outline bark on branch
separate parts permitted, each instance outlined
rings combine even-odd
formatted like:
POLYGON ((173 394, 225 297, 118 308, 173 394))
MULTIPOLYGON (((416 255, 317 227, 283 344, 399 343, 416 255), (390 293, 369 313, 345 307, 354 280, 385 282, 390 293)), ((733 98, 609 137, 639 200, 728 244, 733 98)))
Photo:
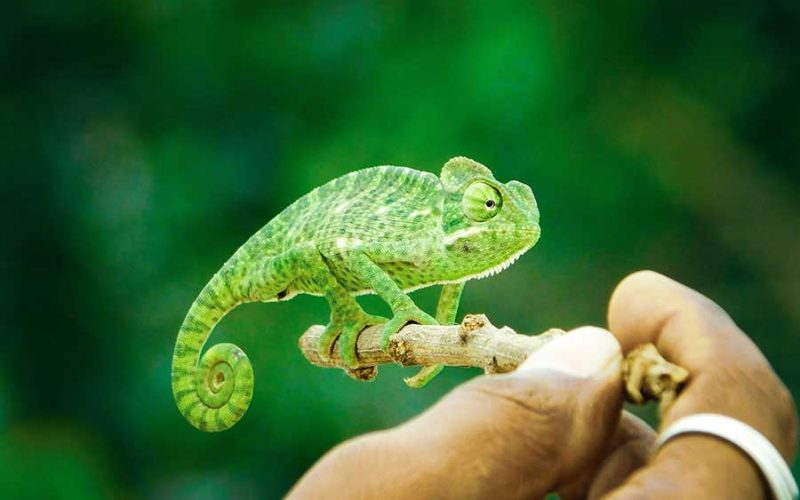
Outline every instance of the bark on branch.
MULTIPOLYGON (((522 335, 507 327, 497 328, 483 315, 466 315, 460 325, 436 326, 409 324, 391 338, 387 351, 381 349, 382 324, 370 327, 360 333, 357 343, 357 350, 361 367, 352 370, 345 366, 335 343, 330 359, 323 359, 318 352, 319 339, 325 327, 317 325, 311 327, 299 338, 299 347, 308 361, 317 366, 343 369, 356 379, 371 380, 377 373, 376 364, 395 363, 405 366, 441 364, 451 366, 469 366, 482 368, 487 374, 511 372, 533 352, 566 332, 558 329, 552 329, 535 336, 522 335)), ((665 360, 652 345, 648 344, 633 350, 626 356, 623 365, 626 395, 629 401, 640 404, 652 399, 660 401, 662 411, 673 401, 689 374, 686 370, 665 360)))

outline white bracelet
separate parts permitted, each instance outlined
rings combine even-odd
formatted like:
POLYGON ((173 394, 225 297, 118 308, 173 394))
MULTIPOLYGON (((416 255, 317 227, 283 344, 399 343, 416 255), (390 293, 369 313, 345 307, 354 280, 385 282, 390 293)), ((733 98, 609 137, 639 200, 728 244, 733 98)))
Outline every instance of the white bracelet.
POLYGON ((789 468, 783 458, 774 446, 760 433, 748 425, 734 418, 719 414, 704 413, 687 416, 676 421, 660 434, 656 442, 656 447, 661 447, 669 440, 679 435, 687 433, 702 433, 716 436, 731 443, 747 454, 759 467, 771 490, 774 498, 778 500, 791 500, 798 497, 798 487, 789 468))

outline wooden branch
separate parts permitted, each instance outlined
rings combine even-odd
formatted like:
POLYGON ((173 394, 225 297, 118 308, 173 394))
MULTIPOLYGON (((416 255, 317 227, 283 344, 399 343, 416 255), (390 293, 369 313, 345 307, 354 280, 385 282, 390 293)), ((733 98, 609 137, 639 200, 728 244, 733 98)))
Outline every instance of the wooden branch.
MULTIPOLYGON (((325 327, 318 325, 310 327, 299 339, 299 347, 308 361, 317 366, 344 369, 350 376, 362 380, 371 380, 377 373, 376 365, 393 362, 405 366, 441 364, 451 366, 469 366, 482 368, 488 374, 511 372, 533 352, 564 333, 561 329, 552 329, 535 336, 522 335, 507 327, 497 328, 483 315, 466 315, 460 325, 438 326, 409 324, 392 336, 387 351, 381 350, 382 325, 375 325, 362 331, 357 341, 357 351, 361 365, 353 370, 345 366, 339 353, 338 342, 334 344, 330 359, 324 359, 319 355, 318 344, 325 327)), ((628 401, 640 404, 652 399, 662 402, 662 412, 675 397, 688 376, 688 371, 663 359, 653 345, 632 350, 623 362, 623 373, 628 401)))
POLYGON ((623 378, 625 382, 626 399, 635 404, 643 404, 650 400, 659 400, 660 409, 663 414, 677 396, 684 383, 688 380, 689 372, 682 367, 668 362, 660 354, 653 344, 649 343, 638 346, 628 353, 623 363, 623 378))

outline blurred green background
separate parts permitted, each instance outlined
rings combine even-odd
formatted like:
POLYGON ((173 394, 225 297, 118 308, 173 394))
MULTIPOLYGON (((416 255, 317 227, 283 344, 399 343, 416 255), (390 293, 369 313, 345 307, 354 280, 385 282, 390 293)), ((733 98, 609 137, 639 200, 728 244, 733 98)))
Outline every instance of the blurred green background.
MULTIPOLYGON (((630 271, 651 267, 685 282, 717 300, 758 343, 796 396, 800 395, 800 222, 798 125, 800 78, 800 4, 794 1, 692 2, 585 1, 417 3, 327 2, 283 6, 209 0, 197 2, 16 2, 3 6, 0 39, 4 237, 0 246, 2 323, 0 358, 0 490, 30 497, 273 497, 283 494, 324 451, 345 438, 402 422, 478 371, 450 368, 424 391, 407 390, 400 378, 414 371, 386 366, 373 384, 356 383, 341 373, 309 366, 295 346, 306 326, 327 321, 327 305, 319 298, 301 297, 289 303, 248 305, 225 317, 212 339, 237 343, 251 356, 256 372, 256 394, 247 416, 233 430, 212 436, 192 429, 176 411, 170 388, 170 359, 176 332, 191 302, 210 276, 244 240, 288 204, 317 185, 352 170, 380 164, 407 165, 435 173, 450 156, 468 155, 490 166, 500 180, 518 179, 532 185, 542 211, 543 240, 507 272, 467 287, 461 312, 485 312, 496 322, 528 332, 603 323, 610 290, 630 271)), ((414 295, 430 311, 439 290, 425 290, 414 295)), ((365 305, 381 312, 383 304, 370 298, 365 305)))

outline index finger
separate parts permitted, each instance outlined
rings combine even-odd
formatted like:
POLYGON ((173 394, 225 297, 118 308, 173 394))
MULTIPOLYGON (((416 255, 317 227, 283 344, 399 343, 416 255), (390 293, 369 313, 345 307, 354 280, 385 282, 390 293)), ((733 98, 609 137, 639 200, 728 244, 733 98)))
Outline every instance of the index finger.
POLYGON ((751 340, 736 325, 724 310, 705 296, 663 275, 650 271, 640 271, 629 276, 619 284, 612 295, 609 307, 609 330, 616 336, 624 351, 648 342, 654 343, 663 356, 689 370, 691 378, 678 400, 662 418, 662 424, 668 424, 681 416, 702 412, 723 413, 744 421, 766 435, 786 456, 793 450, 795 421, 794 406, 788 391, 777 377, 766 359, 751 340), (791 435, 787 440, 787 430, 791 435))
POLYGON ((667 277, 652 271, 639 271, 625 278, 615 289, 610 300, 608 315, 609 328, 619 341, 624 352, 644 343, 654 343, 661 354, 696 375, 712 366, 734 361, 741 366, 767 364, 766 360, 754 344, 736 325, 723 309, 701 294, 667 277))
MULTIPOLYGON (((790 463, 795 451, 796 415, 791 397, 755 344, 740 330, 724 310, 703 295, 673 280, 652 271, 642 271, 629 276, 618 285, 611 298, 609 308, 609 329, 616 337, 625 351, 648 342, 653 343, 665 358, 688 369, 691 377, 683 391, 671 407, 662 417, 662 429, 683 416, 698 413, 721 413, 743 421, 756 429, 772 442, 790 463)), ((659 476, 674 476, 677 470, 686 477, 709 471, 700 464, 693 471, 690 464, 697 459, 699 447, 706 449, 715 458, 730 466, 728 472, 735 470, 742 473, 723 478, 721 485, 730 487, 733 481, 756 477, 754 467, 737 451, 728 444, 703 436, 693 436, 668 442, 663 451, 658 453, 650 464, 632 479, 639 487, 659 476)), ((718 467, 717 472, 707 475, 706 479, 720 476, 718 467)))

